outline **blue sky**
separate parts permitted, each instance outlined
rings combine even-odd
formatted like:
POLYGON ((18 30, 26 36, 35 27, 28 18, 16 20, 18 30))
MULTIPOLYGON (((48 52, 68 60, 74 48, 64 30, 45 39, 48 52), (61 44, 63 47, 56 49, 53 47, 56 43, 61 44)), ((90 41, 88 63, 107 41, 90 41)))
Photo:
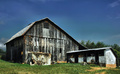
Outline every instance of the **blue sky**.
POLYGON ((64 30, 75 39, 78 41, 85 40, 85 41, 90 40, 95 42, 100 41, 101 41, 107 44, 116 44, 120 45, 120 4, 120 0, 0 0, 0 48, 5 49, 5 46, 2 44, 4 43, 12 36, 20 30, 27 26, 29 23, 42 19, 46 17, 50 18, 50 19, 64 30))

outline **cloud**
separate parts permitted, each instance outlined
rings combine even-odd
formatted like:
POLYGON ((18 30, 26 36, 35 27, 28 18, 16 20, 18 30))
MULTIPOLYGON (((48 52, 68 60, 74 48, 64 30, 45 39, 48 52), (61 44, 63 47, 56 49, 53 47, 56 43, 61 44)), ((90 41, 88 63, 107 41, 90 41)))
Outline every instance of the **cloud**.
POLYGON ((6 45, 5 45, 2 43, 0 43, 0 49, 6 50, 4 49, 6 49, 6 45))
POLYGON ((115 13, 117 14, 109 15, 105 16, 109 19, 116 19, 114 20, 119 19, 120 19, 120 13, 115 13))
POLYGON ((9 39, 5 38, 1 38, 0 41, 0 43, 4 43, 9 39))
POLYGON ((0 41, 0 49, 6 50, 6 45, 4 45, 5 43, 8 39, 4 38, 1 38, 0 41))
POLYGON ((110 7, 115 7, 120 5, 120 0, 118 0, 110 4, 110 7))

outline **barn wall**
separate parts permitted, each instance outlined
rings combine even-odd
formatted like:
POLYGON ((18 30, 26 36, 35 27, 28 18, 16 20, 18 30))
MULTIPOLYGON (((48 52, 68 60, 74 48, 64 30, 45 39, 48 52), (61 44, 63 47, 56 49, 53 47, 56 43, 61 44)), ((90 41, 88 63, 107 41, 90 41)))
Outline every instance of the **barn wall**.
POLYGON ((9 60, 13 61, 14 62, 23 62, 23 52, 24 46, 24 42, 22 37, 18 37, 20 38, 17 38, 6 44, 7 48, 6 53, 6 59, 9 60))
POLYGON ((110 49, 106 49, 108 50, 105 50, 104 54, 105 53, 106 64, 106 67, 116 67, 116 58, 112 51, 110 49))
POLYGON ((79 45, 77 44, 73 41, 65 34, 55 27, 50 23, 46 21, 41 22, 35 23, 35 25, 33 25, 25 35, 25 40, 26 58, 27 60, 27 52, 42 52, 51 53, 51 58, 52 56, 51 60, 54 61, 65 61, 66 59, 66 55, 67 57, 66 52, 69 51, 73 50, 77 50, 79 49, 79 45))

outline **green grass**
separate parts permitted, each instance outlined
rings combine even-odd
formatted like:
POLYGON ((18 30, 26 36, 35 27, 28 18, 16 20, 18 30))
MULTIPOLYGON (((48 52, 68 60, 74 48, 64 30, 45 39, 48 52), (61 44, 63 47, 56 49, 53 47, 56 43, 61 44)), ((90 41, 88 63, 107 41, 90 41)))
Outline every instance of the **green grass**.
POLYGON ((119 72, 120 74, 120 68, 115 68, 118 69, 119 69, 119 70, 111 69, 105 70, 101 69, 103 70, 90 71, 86 71, 92 68, 89 67, 98 67, 100 66, 92 65, 88 65, 84 66, 80 64, 76 63, 78 64, 73 63, 75 64, 70 63, 62 64, 57 64, 45 66, 38 66, 40 65, 31 66, 27 64, 12 63, 2 60, 0 60, 0 74, 62 74, 60 73, 65 74, 93 74, 97 73, 106 72, 108 74, 119 74, 119 72))

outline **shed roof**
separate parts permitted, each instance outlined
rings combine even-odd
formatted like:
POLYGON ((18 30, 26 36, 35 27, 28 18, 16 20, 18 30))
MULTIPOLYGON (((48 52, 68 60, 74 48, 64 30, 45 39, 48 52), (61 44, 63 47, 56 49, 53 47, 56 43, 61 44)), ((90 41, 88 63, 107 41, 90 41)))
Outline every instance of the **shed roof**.
POLYGON ((116 58, 118 58, 117 54, 115 52, 112 48, 113 47, 104 47, 102 48, 98 48, 90 49, 80 50, 72 51, 68 51, 67 54, 77 53, 81 52, 92 51, 105 50, 110 49, 112 51, 116 58))
POLYGON ((86 49, 87 48, 77 42, 74 38, 73 38, 62 29, 54 23, 49 19, 47 18, 43 18, 45 19, 42 19, 38 21, 36 21, 32 23, 26 27, 21 30, 10 38, 5 44, 8 43, 16 38, 17 38, 24 35, 35 23, 40 22, 44 20, 47 20, 51 22, 49 23, 51 23, 60 30, 64 33, 74 41, 78 44, 79 44, 82 49, 86 49))
POLYGON ((97 48, 91 49, 81 50, 71 51, 66 52, 68 53, 73 53, 82 52, 89 51, 93 51, 104 50, 112 48, 113 47, 105 47, 101 48, 97 48))

